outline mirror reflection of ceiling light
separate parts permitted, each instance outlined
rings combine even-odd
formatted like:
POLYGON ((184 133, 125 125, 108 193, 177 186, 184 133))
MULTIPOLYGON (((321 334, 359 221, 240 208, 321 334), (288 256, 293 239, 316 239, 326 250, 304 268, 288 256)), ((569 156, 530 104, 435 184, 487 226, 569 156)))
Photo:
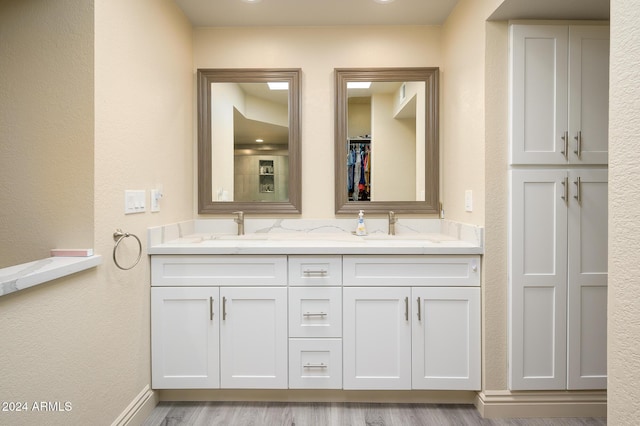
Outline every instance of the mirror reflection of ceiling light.
POLYGON ((392 2, 395 0, 373 0, 377 3, 382 4, 387 4, 392 2))
POLYGON ((347 88, 358 89, 367 89, 371 86, 371 82, 370 82, 369 82, 349 81, 351 82, 347 82, 347 88))
POLYGON ((258 3, 263 0, 242 0, 243 2, 252 4, 254 3, 258 3))
POLYGON ((262 139, 257 139, 255 140, 257 143, 261 143, 265 141, 262 139))
POLYGON ((270 90, 288 90, 288 82, 269 82, 267 83, 270 90))

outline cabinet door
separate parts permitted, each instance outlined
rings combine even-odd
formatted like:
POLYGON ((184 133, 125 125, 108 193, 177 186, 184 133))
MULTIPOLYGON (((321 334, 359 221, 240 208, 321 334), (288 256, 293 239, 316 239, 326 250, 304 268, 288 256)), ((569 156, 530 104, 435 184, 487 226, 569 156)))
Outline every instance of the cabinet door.
POLYGON ((607 375, 607 265, 608 254, 607 175, 607 170, 583 170, 569 173, 571 192, 568 224, 569 228, 568 317, 568 389, 606 389, 607 375))
POLYGON ((152 287, 151 292, 151 329, 152 351, 152 388, 159 389, 219 388, 219 362, 218 349, 219 335, 218 288, 210 287, 152 287))
POLYGON ((568 125, 571 147, 569 151, 569 162, 573 164, 608 164, 608 120, 609 54, 609 26, 570 26, 569 31, 569 118, 568 125))
POLYGON ((220 289, 221 306, 220 336, 221 388, 287 388, 287 289, 283 287, 224 287, 220 289))
POLYGON ((567 285, 567 213, 565 189, 569 189, 566 171, 552 170, 512 170, 511 175, 511 222, 509 272, 510 277, 509 338, 510 390, 566 389, 567 285))
POLYGON ((563 139, 567 130, 567 47, 568 31, 566 26, 552 25, 511 25, 511 67, 510 71, 511 91, 511 164, 565 164, 567 160, 563 152, 565 144, 563 139))
POLYGON ((411 389, 411 342, 410 305, 409 301, 410 289, 406 287, 345 287, 343 291, 343 383, 344 389, 411 389))
POLYGON ((412 300, 417 309, 413 311, 412 340, 412 389, 465 390, 479 390, 481 385, 480 380, 481 363, 480 322, 480 288, 455 288, 424 287, 412 289, 412 300))

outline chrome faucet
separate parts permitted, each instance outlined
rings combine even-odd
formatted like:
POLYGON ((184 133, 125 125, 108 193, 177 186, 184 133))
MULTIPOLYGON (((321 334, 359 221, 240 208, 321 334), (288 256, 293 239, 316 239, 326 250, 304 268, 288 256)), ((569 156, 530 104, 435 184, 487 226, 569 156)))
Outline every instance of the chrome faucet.
POLYGON ((390 235, 395 235, 395 224, 398 220, 396 216, 394 211, 389 211, 388 216, 388 224, 389 222, 388 233, 390 235))
POLYGON ((237 235, 244 235, 244 212, 242 211, 237 211, 237 212, 232 213, 237 215, 237 216, 234 220, 238 225, 238 230, 237 235))

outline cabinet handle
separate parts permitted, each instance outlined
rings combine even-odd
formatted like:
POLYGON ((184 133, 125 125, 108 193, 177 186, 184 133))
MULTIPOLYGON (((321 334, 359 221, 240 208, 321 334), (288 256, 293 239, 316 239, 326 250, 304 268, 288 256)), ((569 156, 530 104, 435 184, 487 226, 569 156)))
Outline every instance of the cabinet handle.
POLYGON ((418 321, 421 321, 421 299, 419 296, 417 299, 417 304, 418 308, 417 313, 418 321))
POLYGON ((576 136, 574 138, 576 141, 576 150, 574 150, 574 153, 577 155, 578 159, 581 159, 582 143, 582 138, 581 131, 578 131, 576 136))
POLYGON ((405 320, 408 321, 409 321, 409 298, 407 297, 405 297, 405 320))
POLYGON ((564 203, 568 203, 569 196, 569 192, 568 177, 564 177, 562 182, 563 188, 563 195, 560 197, 566 202, 564 203))
POLYGON ((303 316, 307 317, 316 316, 320 316, 322 317, 327 316, 327 313, 321 312, 316 313, 308 312, 306 313, 304 313, 303 316))
POLYGON ((568 158, 568 131, 566 131, 562 134, 564 135, 560 138, 563 140, 563 148, 561 151, 565 158, 568 158))
POLYGON ((223 297, 222 314, 222 319, 225 320, 226 320, 226 301, 227 301, 226 297, 223 297))
POLYGON ((576 195, 573 197, 577 200, 578 204, 581 204, 581 177, 577 177, 577 179, 574 183, 576 186, 576 195))
POLYGON ((302 366, 305 368, 328 368, 328 365, 327 365, 323 363, 315 364, 308 363, 302 366))
POLYGON ((214 316, 213 307, 213 297, 210 297, 210 320, 212 321, 214 316))
POLYGON ((327 274, 327 270, 325 269, 316 269, 318 270, 310 269, 306 269, 304 270, 303 271, 303 275, 321 275, 323 276, 327 274))

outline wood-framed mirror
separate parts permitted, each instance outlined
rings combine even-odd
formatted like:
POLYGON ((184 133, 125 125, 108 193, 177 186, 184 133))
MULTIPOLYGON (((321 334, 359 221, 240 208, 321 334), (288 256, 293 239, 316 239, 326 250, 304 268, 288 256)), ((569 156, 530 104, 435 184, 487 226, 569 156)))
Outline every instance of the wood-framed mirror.
POLYGON ((220 214, 241 211, 248 213, 279 214, 301 214, 300 123, 300 101, 301 69, 197 69, 198 135, 198 214, 220 214))
POLYGON ((390 212, 435 214, 439 212, 439 68, 342 68, 335 70, 336 115, 335 120, 335 210, 337 214, 347 213, 352 214, 362 210, 373 213, 385 213, 390 212))

